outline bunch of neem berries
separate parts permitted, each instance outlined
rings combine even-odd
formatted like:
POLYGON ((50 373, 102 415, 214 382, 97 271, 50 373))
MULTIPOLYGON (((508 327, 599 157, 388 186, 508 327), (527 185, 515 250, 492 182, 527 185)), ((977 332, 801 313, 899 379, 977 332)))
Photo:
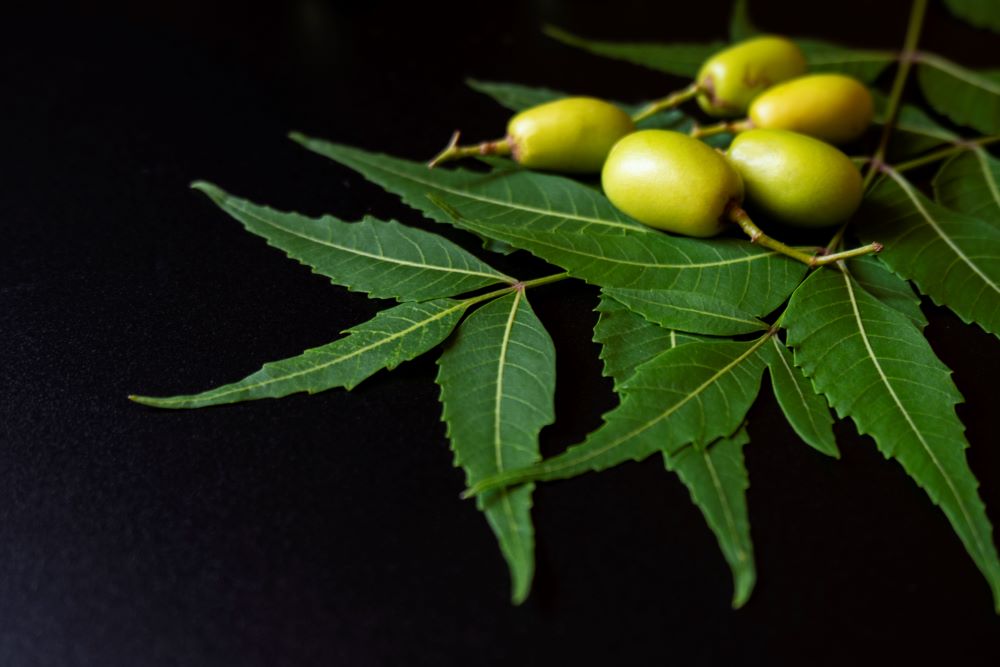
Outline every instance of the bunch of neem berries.
MULTIPOLYGON (((472 146, 457 146, 457 132, 448 147, 428 164, 432 167, 449 160, 476 155, 509 155, 526 168, 583 174, 600 172, 604 193, 618 209, 646 225, 686 236, 712 237, 735 222, 756 241, 815 266, 838 260, 838 255, 809 256, 767 238, 741 208, 744 198, 775 220, 797 227, 826 227, 846 222, 860 205, 863 189, 859 170, 847 156, 831 144, 845 144, 860 137, 873 119, 873 101, 865 85, 842 74, 806 74, 806 61, 800 49, 790 40, 776 36, 762 36, 739 43, 714 55, 703 64, 694 83, 682 90, 656 101, 632 117, 613 104, 590 97, 565 98, 525 110, 510 119, 505 138, 472 146), (693 98, 711 116, 730 119, 709 127, 694 127, 690 134, 664 130, 636 130, 636 122, 693 98), (737 135, 724 154, 698 139, 724 131, 737 135)), ((882 247, 875 243, 868 250, 875 253, 882 247)))

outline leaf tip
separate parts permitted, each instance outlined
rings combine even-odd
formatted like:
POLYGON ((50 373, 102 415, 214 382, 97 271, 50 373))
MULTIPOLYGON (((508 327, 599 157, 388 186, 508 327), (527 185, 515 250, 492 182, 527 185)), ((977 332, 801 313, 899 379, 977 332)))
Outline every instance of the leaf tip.
POLYGON ((201 192, 218 204, 222 202, 228 195, 219 187, 207 181, 201 180, 195 180, 189 186, 190 188, 201 192))

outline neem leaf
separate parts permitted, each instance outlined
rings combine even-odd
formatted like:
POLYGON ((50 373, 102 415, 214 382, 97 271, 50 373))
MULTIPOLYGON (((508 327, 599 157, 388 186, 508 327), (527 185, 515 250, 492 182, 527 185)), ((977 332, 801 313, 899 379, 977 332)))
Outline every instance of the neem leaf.
POLYGON ((966 322, 976 322, 988 332, 1000 335, 1000 229, 980 219, 948 210, 930 200, 896 172, 890 172, 891 178, 885 178, 876 185, 863 204, 858 232, 866 242, 879 241, 886 246, 878 258, 895 273, 915 282, 919 290, 938 304, 947 306, 966 322))
POLYGON ((955 405, 963 399, 950 378, 950 371, 937 359, 925 338, 908 318, 864 292, 848 274, 829 269, 814 272, 792 296, 785 318, 789 344, 794 348, 795 360, 842 417, 851 416, 861 434, 870 434, 884 455, 898 460, 905 470, 943 510, 975 562, 989 582, 1000 611, 1000 562, 991 538, 992 529, 977 491, 978 484, 966 462, 964 429, 955 412, 955 405))
POLYGON ((666 328, 686 332, 721 336, 742 334, 768 330, 767 324, 725 301, 703 293, 658 289, 605 288, 606 294, 652 322, 666 328))
POLYGON ((422 300, 451 296, 502 282, 513 283, 517 281, 495 270, 452 242, 435 234, 404 226, 394 221, 385 222, 368 217, 358 223, 347 223, 331 216, 311 218, 295 213, 278 211, 232 196, 211 183, 197 182, 191 186, 205 193, 221 208, 244 225, 246 229, 266 239, 268 243, 339 285, 379 298, 395 298, 401 301, 422 300))
POLYGON ((398 364, 416 357, 431 349, 447 337, 471 303, 440 298, 436 301, 403 303, 377 313, 373 319, 346 330, 347 336, 326 345, 308 350, 301 355, 270 363, 241 381, 196 394, 160 398, 143 396, 130 396, 133 401, 159 408, 193 408, 266 398, 276 398, 299 392, 315 393, 337 387, 352 388, 379 370, 395 368, 398 364))
POLYGON ((986 73, 970 70, 935 54, 921 53, 917 62, 917 76, 923 93, 933 108, 958 124, 972 127, 986 134, 1000 133, 1000 80, 986 73))
POLYGON ((775 396, 788 422, 804 442, 820 452, 839 459, 839 454, 832 428, 833 420, 826 400, 816 392, 812 385, 799 368, 794 365, 790 351, 775 336, 771 337, 773 353, 768 360, 768 366, 775 396))
MULTIPOLYGON (((538 435, 541 428, 554 420, 555 350, 551 339, 529 305, 522 289, 477 309, 462 324, 440 358, 437 381, 440 386, 443 414, 456 463, 465 470, 468 485, 491 475, 530 465, 539 460, 538 435)), ((499 542, 511 573, 513 602, 519 605, 529 594, 534 568, 534 534, 530 513, 533 486, 529 484, 510 489, 503 489, 479 496, 477 500, 499 542)))
POLYGON ((937 201, 945 207, 988 221, 997 221, 1000 217, 1000 161, 990 155, 982 147, 975 147, 953 157, 944 163, 933 180, 933 187, 937 201))
POLYGON ((829 71, 847 74, 867 83, 874 81, 888 65, 896 61, 898 55, 891 51, 846 48, 837 44, 821 40, 802 38, 794 38, 796 42, 802 50, 808 63, 810 71, 824 72, 829 71))
POLYGON ((579 37, 557 27, 547 25, 544 29, 545 34, 565 44, 579 48, 598 55, 621 60, 674 75, 693 79, 704 61, 726 45, 722 42, 713 42, 705 44, 685 43, 674 44, 654 43, 629 43, 594 40, 579 37))
POLYGON ((716 239, 709 241, 671 236, 640 224, 617 210, 603 195, 573 180, 525 170, 484 174, 463 170, 427 169, 425 165, 297 135, 295 139, 311 149, 358 171, 368 179, 397 194, 430 217, 528 251, 569 271, 572 275, 601 286, 708 292, 755 316, 767 314, 783 302, 805 274, 805 265, 742 240, 716 239))
POLYGON ((493 489, 526 482, 569 478, 586 472, 603 470, 630 460, 641 460, 658 451, 671 455, 688 443, 702 448, 719 438, 730 436, 739 428, 759 390, 761 377, 766 361, 766 353, 761 351, 771 334, 766 334, 757 340, 746 342, 722 341, 697 341, 668 350, 638 367, 634 375, 621 385, 623 398, 619 406, 604 415, 604 424, 588 436, 585 441, 531 467, 494 476, 470 487, 466 494, 476 494, 493 489))
POLYGON ((896 309, 908 317, 921 329, 928 324, 920 306, 920 299, 908 282, 891 272, 878 257, 862 256, 848 261, 847 266, 853 278, 863 289, 883 303, 896 309))
POLYGON ((755 36, 761 32, 758 28, 752 21, 749 14, 749 4, 748 0, 735 0, 730 17, 729 26, 729 37, 732 42, 737 42, 745 40, 755 36))
POLYGON ((732 571, 734 588, 732 608, 742 607, 749 598, 756 580, 756 575, 746 499, 749 481, 742 450, 750 439, 745 427, 741 427, 733 436, 719 439, 707 447, 700 448, 690 445, 673 454, 664 454, 665 467, 676 473, 689 490, 692 500, 699 508, 717 539, 724 556, 732 571))
POLYGON ((570 94, 542 87, 530 87, 515 83, 495 82, 472 79, 467 79, 466 82, 469 87, 492 98, 501 105, 513 111, 520 111, 569 96, 570 94))
MULTIPOLYGON (((942 127, 918 107, 903 104, 899 109, 891 137, 889 155, 891 160, 910 156, 944 144, 954 143, 961 139, 958 135, 942 127)), ((884 125, 888 97, 876 90, 871 90, 875 106, 874 124, 884 125)))
POLYGON ((637 367, 664 351, 683 344, 700 340, 700 337, 681 333, 654 324, 633 312, 602 290, 597 310, 600 316, 595 327, 593 340, 601 345, 600 357, 604 363, 603 375, 612 379, 616 393, 621 391, 621 386, 634 372, 637 367))
POLYGON ((980 28, 988 28, 996 32, 1000 32, 1000 5, 992 0, 944 0, 946 5, 955 15, 980 28))

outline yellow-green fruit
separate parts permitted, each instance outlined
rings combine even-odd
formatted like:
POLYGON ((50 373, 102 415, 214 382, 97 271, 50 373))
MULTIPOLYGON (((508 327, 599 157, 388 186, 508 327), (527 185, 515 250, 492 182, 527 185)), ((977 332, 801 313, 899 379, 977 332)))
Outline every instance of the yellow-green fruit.
POLYGON ((681 133, 662 130, 644 130, 625 136, 612 149, 602 170, 602 184, 605 194, 618 209, 647 225, 686 236, 707 237, 717 234, 727 226, 723 215, 729 202, 742 200, 743 188, 739 176, 724 156, 700 141, 681 133))
POLYGON ((801 227, 823 227, 846 221, 859 206, 862 196, 862 180, 859 170, 845 154, 829 144, 802 134, 781 130, 755 129, 739 134, 733 141, 728 152, 728 157, 743 179, 749 204, 790 225, 801 227))
POLYGON ((764 92, 750 104, 749 117, 754 127, 769 129, 784 129, 806 134, 833 143, 847 143, 860 137, 870 124, 873 114, 872 96, 866 87, 855 79, 839 74, 817 74, 797 78, 777 85, 764 92))
POLYGON ((804 74, 807 66, 801 50, 790 40, 775 36, 762 36, 747 40, 715 54, 703 64, 696 78, 700 91, 697 100, 702 109, 710 115, 722 117, 734 117, 744 115, 753 99, 773 85, 804 74))
POLYGON ((586 97, 570 97, 543 104, 518 113, 508 123, 507 133, 513 156, 521 165, 534 169, 581 173, 595 173, 599 172, 612 146, 625 135, 635 130, 635 126, 629 115, 614 105, 598 99, 586 97))

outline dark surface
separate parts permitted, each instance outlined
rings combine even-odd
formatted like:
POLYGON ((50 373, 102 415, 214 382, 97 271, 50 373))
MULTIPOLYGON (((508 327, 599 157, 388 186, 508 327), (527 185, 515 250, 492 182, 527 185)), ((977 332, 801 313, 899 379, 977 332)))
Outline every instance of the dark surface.
MULTIPOLYGON (((367 212, 431 228, 393 197, 284 139, 291 128, 411 158, 427 158, 460 125, 469 137, 493 137, 508 114, 462 84, 464 76, 517 81, 626 99, 648 98, 677 86, 678 81, 562 47, 538 33, 542 21, 610 39, 723 38, 728 4, 536 2, 482 8, 305 1, 269 4, 165 1, 117 7, 7 9, 0 26, 0 107, 4 121, 0 212, 0 665, 393 665, 823 663, 865 662, 870 657, 998 665, 1000 627, 985 583, 943 516, 907 477, 846 423, 837 427, 843 460, 828 460, 802 445, 784 423, 767 387, 751 413, 750 506, 759 571, 758 587, 745 610, 729 610, 730 574, 699 513, 658 459, 539 488, 536 495, 538 570, 533 596, 520 609, 509 606, 507 572, 487 526, 470 502, 458 501, 464 475, 453 467, 439 416, 433 355, 375 377, 350 394, 342 391, 191 412, 160 412, 126 402, 127 393, 183 393, 238 379, 261 364, 328 341, 381 306, 329 284, 248 234, 186 185, 202 177, 262 203, 354 219, 367 212)), ((538 288, 531 299, 558 348, 557 424, 542 435, 549 455, 582 438, 614 402, 590 339, 596 293, 577 283, 538 288)), ((995 524, 1000 518, 1000 455, 994 430, 1000 351, 996 339, 928 304, 928 336, 967 399, 959 409, 972 446, 968 456, 995 524)), ((889 48, 901 42, 907 4, 849 1, 795 13, 802 4, 755 2, 755 17, 767 28, 889 48)), ((995 66, 996 39, 932 8, 924 44, 970 64, 995 66)), ((543 264, 518 254, 495 263, 522 278, 543 275, 543 264)), ((473 250, 476 240, 450 229, 439 230, 473 250)))

